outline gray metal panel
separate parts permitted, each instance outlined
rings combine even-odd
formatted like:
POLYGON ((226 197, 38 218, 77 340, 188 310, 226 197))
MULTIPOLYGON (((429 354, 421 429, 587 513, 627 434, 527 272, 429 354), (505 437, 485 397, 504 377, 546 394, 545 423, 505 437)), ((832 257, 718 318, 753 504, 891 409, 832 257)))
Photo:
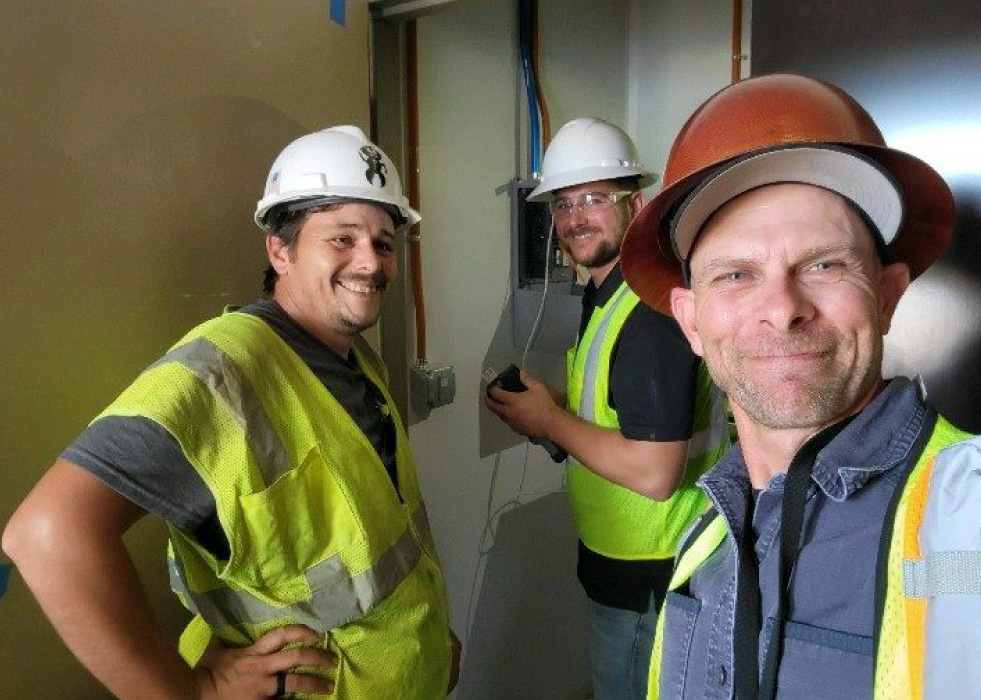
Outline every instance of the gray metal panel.
MULTIPOLYGON (((540 352, 558 354, 564 358, 566 351, 574 344, 582 310, 582 296, 569 293, 568 284, 561 290, 558 285, 550 284, 538 330, 531 348, 540 352)), ((524 348, 531 333, 542 302, 542 286, 537 285, 531 288, 517 288, 512 292, 513 312, 513 341, 516 348, 524 348)))
POLYGON ((576 533, 565 492, 545 496, 505 514, 500 518, 486 565, 486 570, 466 652, 461 685, 456 696, 461 700, 472 700, 532 698, 536 700, 575 700, 590 697, 590 673, 586 651, 589 622, 585 596, 576 578, 576 533))
POLYGON ((870 0, 865 2, 753 0, 752 73, 797 72, 834 82, 856 97, 873 116, 890 145, 915 154, 941 171, 955 193, 958 225, 949 253, 910 288, 900 305, 891 333, 886 337, 886 374, 923 375, 931 399, 956 425, 981 433, 981 309, 981 103, 981 42, 981 2, 957 0, 870 0))

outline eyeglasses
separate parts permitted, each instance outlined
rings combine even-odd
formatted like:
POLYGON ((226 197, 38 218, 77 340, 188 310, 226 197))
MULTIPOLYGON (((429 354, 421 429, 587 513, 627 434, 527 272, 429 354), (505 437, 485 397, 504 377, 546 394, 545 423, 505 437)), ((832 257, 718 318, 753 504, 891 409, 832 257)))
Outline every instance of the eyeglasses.
POLYGON ((584 193, 574 198, 560 197, 551 201, 550 206, 553 215, 558 218, 571 216, 575 209, 579 208, 585 213, 598 212, 613 206, 624 198, 632 194, 631 191, 598 191, 584 193))

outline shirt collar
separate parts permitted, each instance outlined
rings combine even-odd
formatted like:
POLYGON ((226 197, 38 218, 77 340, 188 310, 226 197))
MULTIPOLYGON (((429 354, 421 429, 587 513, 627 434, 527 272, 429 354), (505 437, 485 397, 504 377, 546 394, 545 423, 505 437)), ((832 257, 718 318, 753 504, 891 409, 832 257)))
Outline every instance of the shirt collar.
MULTIPOLYGON (((831 500, 843 501, 867 484, 873 477, 904 462, 924 425, 926 407, 918 384, 902 376, 889 381, 882 390, 816 458, 811 478, 831 500)), ((738 442, 714 467, 701 477, 699 483, 715 504, 730 515, 738 517, 739 508, 730 508, 726 505, 742 502, 752 491, 741 448, 738 442)), ((778 473, 767 487, 778 486, 784 475, 778 473)))
POLYGON ((588 304, 592 306, 603 306, 611 299, 624 280, 622 270, 618 261, 597 288, 591 279, 584 290, 584 304, 588 304))
POLYGON ((865 409, 819 454, 814 464, 813 479, 828 497, 836 501, 843 501, 866 484, 876 475, 904 463, 924 426, 926 407, 917 384, 904 376, 890 381, 865 409))

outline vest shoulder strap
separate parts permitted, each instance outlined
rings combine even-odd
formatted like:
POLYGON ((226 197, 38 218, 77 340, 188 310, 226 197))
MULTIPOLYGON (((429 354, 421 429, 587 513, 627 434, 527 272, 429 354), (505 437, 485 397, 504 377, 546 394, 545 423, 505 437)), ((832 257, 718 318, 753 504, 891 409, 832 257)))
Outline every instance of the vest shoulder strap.
POLYGON ((681 539, 676 557, 674 570, 669 586, 669 590, 676 590, 687 584, 696 570, 715 550, 725 538, 727 531, 727 527, 725 521, 714 508, 710 507, 691 527, 687 533, 681 539))

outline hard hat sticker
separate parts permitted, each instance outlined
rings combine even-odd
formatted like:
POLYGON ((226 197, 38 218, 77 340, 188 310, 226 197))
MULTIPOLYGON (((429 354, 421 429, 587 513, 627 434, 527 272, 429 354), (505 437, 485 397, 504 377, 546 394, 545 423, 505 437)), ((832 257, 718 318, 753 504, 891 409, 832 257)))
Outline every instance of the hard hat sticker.
POLYGON ((362 159, 368 166, 365 175, 367 182, 373 185, 376 175, 379 179, 380 183, 380 187, 384 187, 386 183, 387 166, 382 162, 382 154, 376 149, 368 144, 360 148, 360 155, 362 159))

